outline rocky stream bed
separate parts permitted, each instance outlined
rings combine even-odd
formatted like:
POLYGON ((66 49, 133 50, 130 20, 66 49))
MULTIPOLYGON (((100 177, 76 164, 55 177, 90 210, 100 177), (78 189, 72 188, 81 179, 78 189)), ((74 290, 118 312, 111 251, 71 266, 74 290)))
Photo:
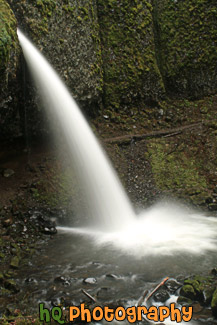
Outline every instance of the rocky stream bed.
MULTIPOLYGON (((164 302, 174 293, 179 297, 177 302, 181 305, 193 306, 194 312, 193 318, 200 323, 215 324, 217 312, 217 280, 216 261, 204 268, 207 256, 203 256, 203 271, 199 267, 201 260, 197 259, 197 265, 191 271, 167 274, 161 268, 165 260, 153 263, 153 267, 162 271, 152 279, 140 272, 130 272, 126 274, 116 268, 118 264, 109 265, 100 262, 95 256, 87 266, 80 264, 78 255, 74 261, 72 273, 60 272, 62 265, 55 265, 55 250, 53 260, 48 256, 46 262, 46 249, 51 253, 52 247, 58 247, 58 240, 65 242, 61 234, 56 234, 55 220, 66 226, 70 216, 76 224, 74 213, 74 206, 79 199, 72 185, 73 179, 63 144, 61 154, 56 148, 56 144, 51 140, 36 141, 30 137, 27 142, 22 140, 2 143, 0 186, 1 195, 0 218, 0 249, 1 323, 6 324, 30 324, 38 321, 37 304, 43 296, 49 307, 58 305, 66 309, 65 316, 67 320, 67 306, 73 303, 78 304, 83 301, 89 305, 91 301, 81 292, 82 287, 104 304, 121 305, 125 306, 131 302, 136 303, 145 289, 151 291, 165 276, 172 276, 151 298, 150 303, 164 302), (127 292, 121 291, 128 283, 131 289, 127 292), (48 272, 43 276, 45 264, 48 272), (102 267, 104 273, 98 273, 102 267)), ((146 113, 134 110, 130 117, 110 111, 91 121, 93 130, 98 134, 114 164, 129 195, 137 209, 149 206, 160 198, 172 197, 214 216, 217 207, 216 166, 216 121, 215 116, 216 96, 194 102, 185 101, 163 102, 160 108, 146 110, 146 113), (133 134, 147 134, 146 138, 136 139, 133 134), (184 124, 193 126, 185 130, 179 127, 184 124), (169 109, 176 105, 176 115, 169 109), (154 130, 161 131, 159 136, 154 130), (120 137, 128 136, 127 140, 120 137)), ((61 250, 64 255, 67 248, 61 250)))

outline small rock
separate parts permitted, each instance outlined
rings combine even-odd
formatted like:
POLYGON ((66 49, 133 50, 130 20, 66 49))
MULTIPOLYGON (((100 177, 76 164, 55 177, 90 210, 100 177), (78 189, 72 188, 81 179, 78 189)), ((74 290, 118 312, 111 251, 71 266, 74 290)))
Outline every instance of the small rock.
POLYGON ((214 288, 211 284, 210 286, 205 287, 203 294, 204 294, 204 303, 207 305, 209 305, 211 302, 213 294, 215 290, 215 286, 214 288))
POLYGON ((217 268, 215 268, 211 270, 211 274, 216 276, 217 274, 217 268))
POLYGON ((70 285, 71 281, 70 283, 70 279, 66 278, 63 276, 59 276, 55 278, 54 281, 54 282, 59 283, 60 283, 66 286, 70 285))
POLYGON ((41 232, 47 235, 53 235, 57 233, 57 229, 55 227, 51 227, 51 228, 46 227, 42 229, 41 232))
POLYGON ((87 278, 82 281, 86 284, 94 284, 98 281, 94 278, 87 278))
POLYGON ((15 174, 14 170, 10 169, 5 169, 3 172, 3 176, 7 178, 10 177, 15 174))
POLYGON ((188 284, 187 284, 183 286, 180 291, 180 295, 190 299, 193 300, 195 299, 197 295, 192 285, 188 284))
POLYGON ((114 274, 106 274, 106 276, 107 278, 116 279, 116 280, 120 278, 116 275, 114 274))
POLYGON ((25 283, 33 283, 37 284, 37 280, 34 278, 28 277, 30 278, 26 278, 25 281, 25 283))
POLYGON ((18 256, 15 256, 11 259, 10 266, 15 269, 19 268, 20 258, 19 260, 18 256))
POLYGON ((154 296, 154 300, 158 302, 164 302, 169 299, 170 295, 169 294, 166 290, 162 289, 158 291, 154 296))
POLYGON ((174 279, 171 279, 167 280, 167 281, 165 285, 171 294, 174 294, 176 291, 177 290, 181 287, 181 283, 178 282, 174 279))
POLYGON ((192 304, 192 300, 188 298, 183 296, 179 296, 177 300, 177 303, 181 305, 188 305, 192 304))
POLYGON ((4 227, 10 227, 8 226, 12 225, 13 221, 12 218, 9 218, 4 220, 3 219, 2 223, 4 227))

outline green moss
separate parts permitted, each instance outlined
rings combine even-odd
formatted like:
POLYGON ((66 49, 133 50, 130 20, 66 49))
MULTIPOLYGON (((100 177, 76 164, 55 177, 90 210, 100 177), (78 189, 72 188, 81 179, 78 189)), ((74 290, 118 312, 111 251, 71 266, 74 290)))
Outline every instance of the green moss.
POLYGON ((216 289, 213 294, 211 304, 212 311, 215 317, 216 315, 217 317, 217 289, 216 289))
POLYGON ((56 1, 52 0, 37 0, 36 2, 36 6, 39 7, 40 11, 41 12, 43 16, 48 16, 50 17, 55 9, 56 7, 56 1))
MULTIPOLYGON (((18 51, 18 42, 16 32, 17 25, 16 20, 9 6, 6 1, 2 0, 0 0, 0 71, 4 71, 7 67, 11 56, 14 52, 18 51)), ((17 62, 13 62, 14 65, 17 62)))
POLYGON ((101 32, 103 64, 104 68, 104 100, 106 108, 112 107, 118 109, 126 105, 131 106, 137 101, 146 100, 158 100, 164 91, 162 80, 156 63, 155 56, 154 40, 152 20, 152 7, 150 1, 133 1, 133 3, 127 1, 119 3, 109 0, 98 0, 98 15, 101 32))
POLYGON ((194 156, 192 156, 192 152, 185 147, 185 143, 177 147, 177 144, 164 139, 149 141, 148 148, 148 158, 150 159, 152 168, 153 175, 158 188, 164 191, 173 192, 177 194, 178 196, 193 195, 195 200, 196 200, 202 196, 201 201, 202 199, 203 203, 207 195, 207 185, 205 177, 199 173, 200 167, 200 162, 195 160, 194 156))
POLYGON ((181 288, 180 295, 184 297, 188 298, 192 300, 194 300, 196 297, 197 296, 195 291, 192 285, 187 284, 185 285, 181 288))
POLYGON ((50 168, 49 173, 46 178, 42 178, 41 180, 37 182, 36 187, 31 189, 32 195, 37 202, 41 204, 47 204, 52 207, 58 207, 59 205, 67 207, 71 199, 73 190, 71 188, 72 178, 71 169, 67 169, 67 168, 63 171, 59 171, 58 175, 54 169, 50 168))
POLYGON ((31 0, 26 0, 24 7, 20 2, 16 3, 9 0, 14 11, 17 12, 23 11, 23 25, 28 26, 30 36, 34 43, 44 50, 45 53, 71 89, 73 93, 78 99, 96 102, 99 98, 102 91, 103 83, 101 47, 101 43, 99 35, 99 26, 97 16, 97 10, 95 1, 84 1, 80 0, 76 3, 72 0, 55 1, 53 0, 36 0, 34 5, 31 0))
POLYGON ((157 35, 158 59, 165 82, 168 91, 191 96, 197 96, 206 95, 210 93, 215 93, 217 89, 217 70, 216 66, 217 56, 216 48, 217 40, 217 12, 215 0, 202 0, 178 1, 164 0, 160 1, 155 0, 154 13, 157 35))
POLYGON ((190 285, 194 288, 195 292, 201 292, 201 288, 200 284, 197 280, 193 279, 186 279, 184 282, 185 285, 190 285))

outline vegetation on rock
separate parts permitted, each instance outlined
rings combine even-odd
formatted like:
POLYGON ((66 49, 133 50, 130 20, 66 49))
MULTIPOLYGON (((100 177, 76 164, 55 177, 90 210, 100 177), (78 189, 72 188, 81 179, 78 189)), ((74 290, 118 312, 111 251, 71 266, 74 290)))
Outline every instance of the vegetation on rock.
POLYGON ((127 109, 136 105, 141 105, 144 101, 156 102, 164 95, 164 87, 160 73, 156 62, 152 14, 153 9, 150 1, 138 0, 132 2, 130 1, 121 2, 108 0, 104 1, 98 0, 98 13, 102 46, 102 50, 104 77, 104 103, 106 108, 127 109))
POLYGON ((8 4, 5 0, 0 0, 0 71, 1 75, 0 86, 1 90, 0 99, 0 135, 3 134, 5 136, 10 128, 10 123, 13 119, 12 125, 13 124, 12 128, 16 130, 16 119, 15 119, 18 102, 17 93, 17 89, 20 89, 17 79, 19 56, 20 51, 16 32, 17 22, 13 13, 8 4), (13 108, 16 107, 16 110, 13 108))
POLYGON ((154 0, 154 17, 156 32, 156 42, 158 49, 158 61, 164 80, 167 92, 177 95, 193 97, 200 97, 212 93, 216 93, 217 89, 217 67, 216 63, 217 57, 216 49, 217 43, 217 9, 215 0, 200 0, 182 1, 164 0, 160 1, 154 0))

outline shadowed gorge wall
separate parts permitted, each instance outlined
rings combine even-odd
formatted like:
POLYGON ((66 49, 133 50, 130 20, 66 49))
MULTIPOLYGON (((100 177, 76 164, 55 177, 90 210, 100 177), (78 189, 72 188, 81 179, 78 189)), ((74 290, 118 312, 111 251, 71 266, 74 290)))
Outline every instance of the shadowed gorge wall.
POLYGON ((184 96, 199 97, 217 92, 217 53, 216 49, 217 45, 217 4, 215 0, 192 0, 188 1, 174 0, 164 0, 160 1, 154 0, 154 14, 157 38, 156 42, 158 47, 158 60, 164 79, 166 89, 168 93, 178 94, 184 96))
POLYGON ((102 45, 102 50, 104 74, 104 101, 106 107, 114 107, 117 109, 140 104, 145 101, 156 102, 161 99, 164 93, 164 87, 158 67, 156 63, 152 13, 153 8, 150 2, 142 0, 128 1, 98 0, 98 13, 102 45))
POLYGON ((19 56, 20 50, 16 33, 17 23, 13 13, 6 1, 0 0, 0 72, 1 76, 0 81, 0 86, 1 90, 0 95, 0 137, 2 133, 5 135, 12 131, 17 131, 17 110, 13 110, 18 104, 18 95, 19 83, 17 82, 18 70, 19 56))

